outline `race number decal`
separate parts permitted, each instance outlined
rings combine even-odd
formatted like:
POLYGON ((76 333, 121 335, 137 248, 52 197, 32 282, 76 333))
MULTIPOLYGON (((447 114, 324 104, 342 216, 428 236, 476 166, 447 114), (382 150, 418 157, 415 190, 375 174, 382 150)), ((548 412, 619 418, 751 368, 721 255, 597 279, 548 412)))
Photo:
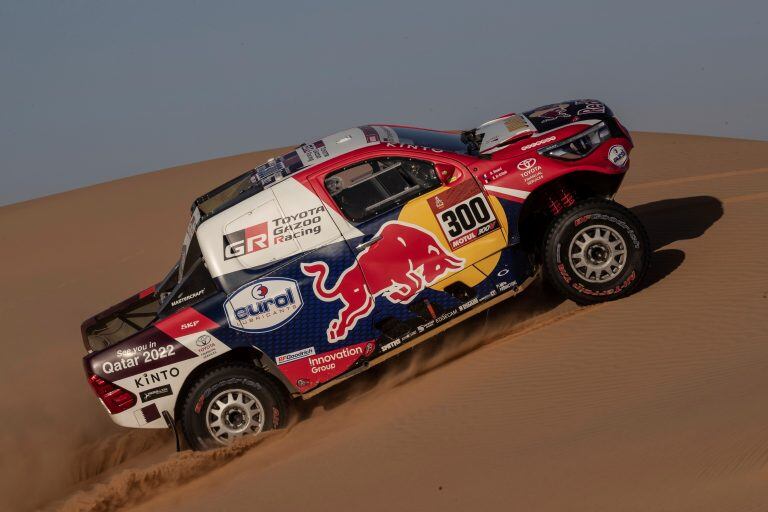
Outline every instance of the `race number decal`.
POLYGON ((451 250, 455 250, 498 228, 499 224, 487 199, 473 182, 469 182, 435 196, 429 199, 430 206, 450 246, 451 250))

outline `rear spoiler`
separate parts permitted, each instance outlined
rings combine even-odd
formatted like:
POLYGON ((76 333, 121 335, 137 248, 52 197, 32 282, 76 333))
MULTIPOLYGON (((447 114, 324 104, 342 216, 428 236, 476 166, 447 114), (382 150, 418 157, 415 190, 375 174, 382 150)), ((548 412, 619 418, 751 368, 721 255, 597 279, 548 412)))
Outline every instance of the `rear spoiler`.
POLYGON ((143 330, 153 321, 157 314, 159 303, 155 295, 156 285, 152 285, 138 293, 103 311, 85 320, 81 325, 81 333, 85 347, 89 352, 107 347, 136 332, 143 330))

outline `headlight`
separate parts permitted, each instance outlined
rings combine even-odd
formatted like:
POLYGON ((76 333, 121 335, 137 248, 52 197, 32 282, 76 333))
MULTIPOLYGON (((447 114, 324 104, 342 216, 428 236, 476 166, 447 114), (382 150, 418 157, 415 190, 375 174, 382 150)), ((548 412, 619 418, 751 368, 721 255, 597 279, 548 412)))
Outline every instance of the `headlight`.
POLYGON ((550 157, 569 160, 574 160, 582 158, 588 155, 598 147, 601 143, 610 138, 610 129, 606 126, 604 122, 600 122, 584 132, 565 140, 539 150, 539 154, 550 157))

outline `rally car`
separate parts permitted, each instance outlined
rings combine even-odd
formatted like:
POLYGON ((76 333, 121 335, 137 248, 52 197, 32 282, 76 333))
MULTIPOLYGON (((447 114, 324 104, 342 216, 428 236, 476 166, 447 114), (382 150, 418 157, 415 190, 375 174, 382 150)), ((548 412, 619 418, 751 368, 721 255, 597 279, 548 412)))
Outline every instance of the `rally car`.
POLYGON ((84 360, 88 381, 115 422, 125 427, 178 428, 191 448, 202 449, 224 445, 245 434, 256 434, 285 425, 292 398, 309 398, 524 290, 540 274, 565 297, 583 305, 624 297, 638 288, 649 264, 649 244, 643 227, 632 213, 612 200, 629 166, 632 138, 606 105, 596 100, 574 100, 545 106, 519 114, 508 114, 461 133, 388 125, 362 125, 301 146, 245 173, 193 201, 179 261, 162 281, 83 322, 82 333, 88 354, 84 360))

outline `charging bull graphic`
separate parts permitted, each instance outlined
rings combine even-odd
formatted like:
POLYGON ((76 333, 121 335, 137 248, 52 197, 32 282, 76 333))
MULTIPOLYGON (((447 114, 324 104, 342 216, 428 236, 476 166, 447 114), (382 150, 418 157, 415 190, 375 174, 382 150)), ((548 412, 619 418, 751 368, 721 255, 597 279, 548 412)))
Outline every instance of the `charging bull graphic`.
POLYGON ((328 341, 334 343, 344 339, 360 319, 369 316, 375 305, 375 299, 381 295, 393 303, 408 304, 424 289, 440 280, 444 275, 463 269, 464 260, 445 250, 433 234, 415 225, 391 220, 383 225, 374 237, 379 239, 359 254, 355 263, 341 274, 333 288, 326 288, 326 282, 329 272, 328 265, 322 261, 301 264, 303 274, 314 278, 313 289, 316 296, 326 302, 341 300, 344 304, 337 318, 332 320, 327 331, 328 341))
POLYGON ((528 113, 528 117, 544 119, 542 122, 551 121, 560 118, 568 118, 572 116, 568 111, 569 103, 563 103, 561 104, 551 105, 532 112, 528 113))

